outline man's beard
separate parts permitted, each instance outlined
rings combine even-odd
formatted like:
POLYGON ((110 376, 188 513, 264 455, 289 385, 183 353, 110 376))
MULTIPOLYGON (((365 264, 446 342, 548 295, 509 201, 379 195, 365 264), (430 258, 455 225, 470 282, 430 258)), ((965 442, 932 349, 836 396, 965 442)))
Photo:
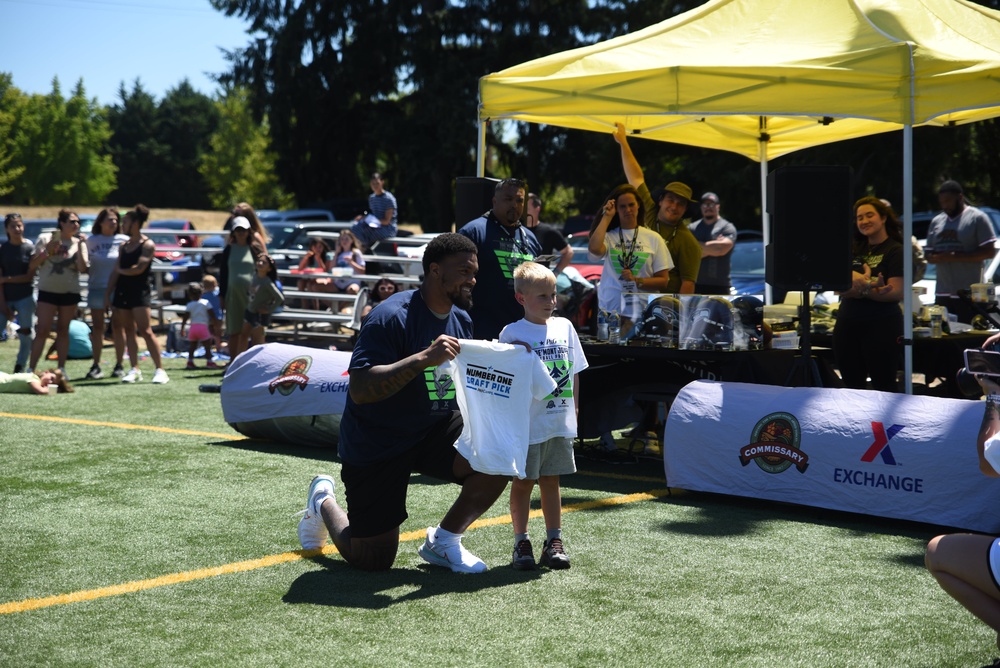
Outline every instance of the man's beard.
POLYGON ((465 297, 462 293, 462 289, 460 288, 453 293, 449 293, 452 303, 456 306, 467 311, 473 307, 473 300, 471 296, 465 297))
POLYGON ((518 213, 515 209, 510 209, 505 215, 504 223, 509 227, 513 227, 520 224, 520 220, 518 217, 518 213))

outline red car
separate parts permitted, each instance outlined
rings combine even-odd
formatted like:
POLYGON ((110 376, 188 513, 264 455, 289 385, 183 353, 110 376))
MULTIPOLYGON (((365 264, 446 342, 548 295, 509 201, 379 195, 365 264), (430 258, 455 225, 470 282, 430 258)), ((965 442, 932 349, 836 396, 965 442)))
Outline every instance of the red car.
POLYGON ((600 279, 603 266, 603 258, 594 259, 590 255, 588 250, 589 236, 589 231, 584 231, 571 234, 566 238, 573 251, 573 258, 570 264, 574 268, 586 279, 591 282, 595 283, 600 279))
POLYGON ((189 257, 191 254, 184 253, 182 249, 198 245, 196 243, 192 244, 188 240, 193 238, 197 241, 196 237, 181 236, 163 232, 153 232, 145 235, 152 240, 156 247, 155 254, 156 259, 166 262, 172 262, 189 257))

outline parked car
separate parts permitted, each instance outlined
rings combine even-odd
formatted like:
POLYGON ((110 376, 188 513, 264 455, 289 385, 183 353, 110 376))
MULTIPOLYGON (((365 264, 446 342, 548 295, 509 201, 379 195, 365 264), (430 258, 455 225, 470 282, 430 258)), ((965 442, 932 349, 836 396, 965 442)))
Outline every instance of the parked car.
POLYGON ((281 222, 285 223, 322 221, 335 222, 335 218, 330 211, 322 209, 297 209, 293 210, 265 210, 257 211, 257 216, 262 224, 272 222, 276 223, 281 222))
POLYGON ((734 296, 743 294, 763 296, 765 291, 765 246, 762 238, 747 237, 743 239, 738 238, 732 249, 730 269, 731 294, 734 296))
POLYGON ((198 256, 182 252, 182 249, 189 248, 196 246, 198 244, 192 244, 186 241, 192 237, 182 236, 178 236, 168 232, 146 232, 144 229, 144 234, 155 244, 156 248, 154 256, 157 260, 168 262, 174 262, 178 260, 189 258, 197 260, 198 256))
MULTIPOLYGON (((731 296, 744 295, 754 295, 763 298, 766 286, 765 263, 765 246, 762 233, 751 230, 740 230, 732 251, 730 271, 731 296)), ((772 303, 780 303, 784 300, 787 290, 772 285, 772 303)))
POLYGON ((589 231, 573 233, 566 237, 569 244, 573 251, 573 258, 569 265, 574 268, 587 280, 596 284, 600 279, 603 268, 603 258, 591 258, 588 248, 589 238, 589 231))
POLYGON ((568 236, 583 232, 589 232, 594 219, 594 215, 576 215, 570 217, 564 222, 562 231, 564 235, 568 236))
MULTIPOLYGON (((196 229, 194 225, 190 220, 178 219, 164 219, 160 220, 148 220, 144 227, 145 230, 172 230, 183 231, 196 229)), ((195 246, 199 245, 197 235, 177 235, 177 242, 184 246, 195 246), (185 241, 181 244, 181 239, 185 241)))

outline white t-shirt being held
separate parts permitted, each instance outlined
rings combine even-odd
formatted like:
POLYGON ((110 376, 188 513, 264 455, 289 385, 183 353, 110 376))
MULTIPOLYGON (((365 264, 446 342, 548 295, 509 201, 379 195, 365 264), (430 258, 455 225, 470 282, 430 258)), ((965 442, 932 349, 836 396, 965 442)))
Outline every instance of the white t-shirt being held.
POLYGON ((538 356, 525 350, 523 346, 487 341, 462 339, 461 351, 455 359, 441 365, 441 369, 452 376, 456 392, 456 398, 464 421, 463 432, 455 444, 456 449, 467 459, 474 470, 485 474, 524 477, 530 432, 530 411, 533 400, 540 400, 555 391, 557 385, 538 356))

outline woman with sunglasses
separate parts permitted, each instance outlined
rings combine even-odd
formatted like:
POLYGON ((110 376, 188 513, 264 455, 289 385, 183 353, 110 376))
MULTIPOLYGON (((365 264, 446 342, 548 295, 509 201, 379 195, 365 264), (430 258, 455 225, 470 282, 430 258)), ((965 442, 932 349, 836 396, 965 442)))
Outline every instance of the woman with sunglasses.
POLYGON ((80 277, 88 271, 89 263, 86 243, 80 238, 80 218, 76 212, 62 208, 57 217, 57 231, 53 233, 43 233, 39 238, 28 270, 38 274, 38 295, 36 313, 36 332, 32 347, 28 371, 35 368, 44 351, 55 322, 56 325, 56 340, 55 345, 58 358, 58 368, 65 374, 64 368, 69 346, 69 326, 77 312, 81 296, 80 277))

